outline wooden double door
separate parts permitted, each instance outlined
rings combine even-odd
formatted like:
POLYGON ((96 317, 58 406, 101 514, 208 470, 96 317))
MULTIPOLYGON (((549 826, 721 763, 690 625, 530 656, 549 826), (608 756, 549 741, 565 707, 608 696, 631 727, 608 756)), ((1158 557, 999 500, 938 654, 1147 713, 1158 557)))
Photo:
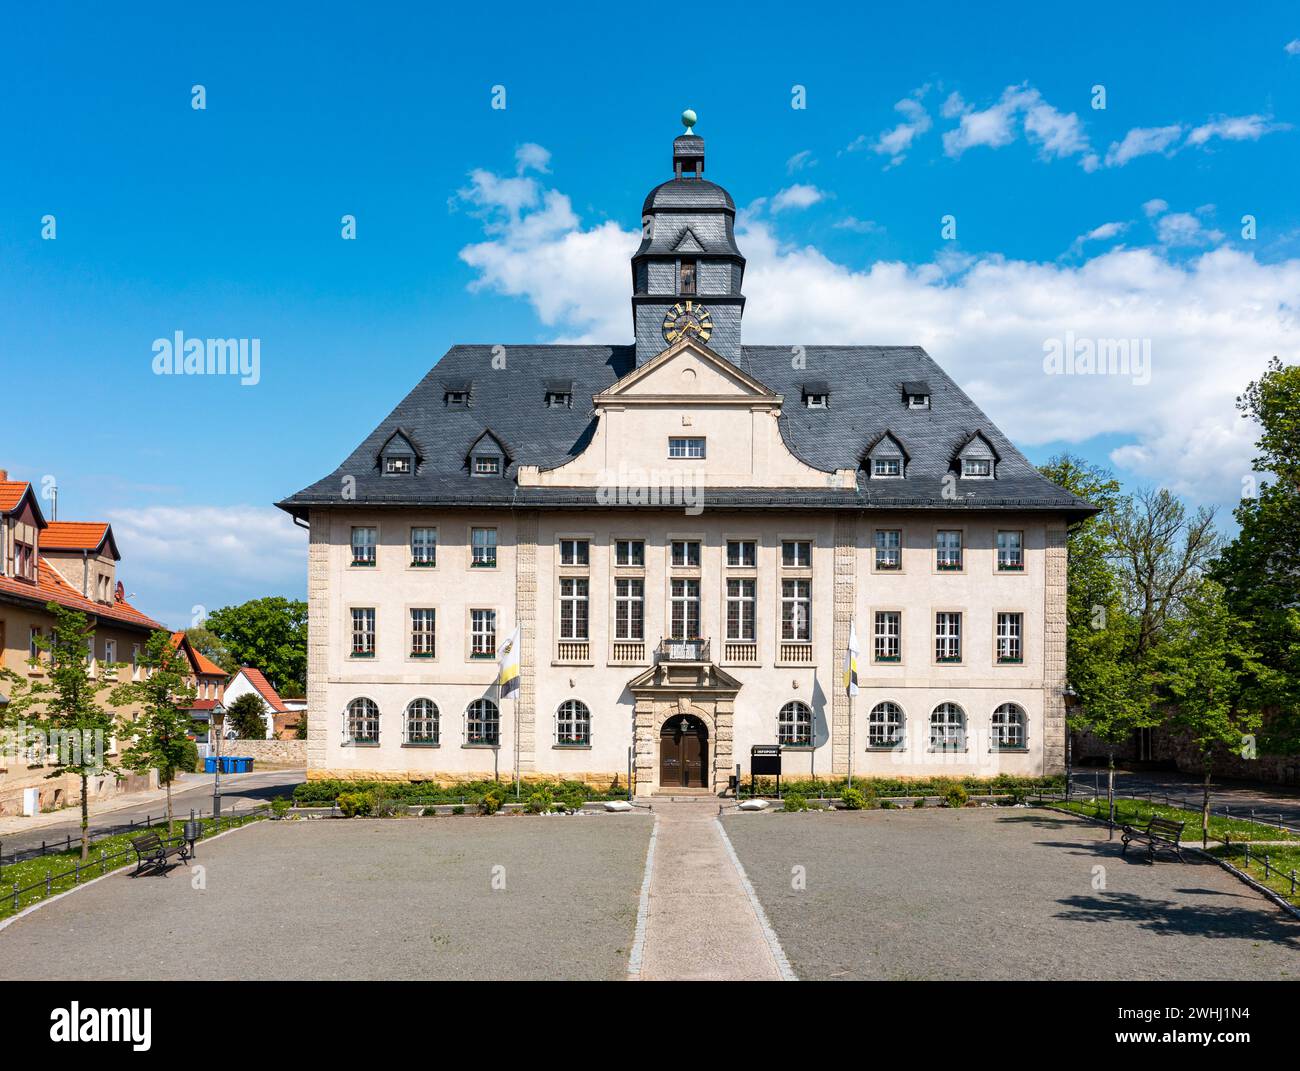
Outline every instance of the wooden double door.
POLYGON ((707 729, 703 722, 695 716, 678 714, 671 717, 664 723, 660 738, 660 788, 709 788, 708 740, 707 729))

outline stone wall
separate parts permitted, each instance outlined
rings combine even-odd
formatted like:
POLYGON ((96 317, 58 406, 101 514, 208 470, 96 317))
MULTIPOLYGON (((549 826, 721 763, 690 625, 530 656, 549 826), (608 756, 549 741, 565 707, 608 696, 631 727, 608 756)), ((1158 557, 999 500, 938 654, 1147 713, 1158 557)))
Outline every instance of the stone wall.
POLYGON ((220 753, 224 756, 243 756, 253 758, 257 764, 296 766, 305 766, 307 762, 307 741, 300 739, 287 740, 271 739, 253 739, 249 740, 222 740, 220 753))

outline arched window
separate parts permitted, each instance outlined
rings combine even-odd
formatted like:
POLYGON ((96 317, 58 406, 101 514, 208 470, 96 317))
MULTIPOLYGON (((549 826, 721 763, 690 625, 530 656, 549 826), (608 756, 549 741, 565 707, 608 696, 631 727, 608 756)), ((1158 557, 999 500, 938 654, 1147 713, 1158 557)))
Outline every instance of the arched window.
POLYGON ((556 741, 559 746, 588 746, 591 741, 591 717, 589 709, 584 702, 574 699, 569 699, 562 703, 557 710, 556 719, 556 741))
POLYGON ((941 751, 962 751, 966 750, 965 715, 962 709, 955 703, 945 702, 936 707, 930 716, 930 745, 932 750, 941 751))
POLYGON ((903 746, 904 714, 902 708, 894 702, 886 701, 878 704, 870 711, 868 725, 868 748, 895 748, 903 746))
POLYGON ((346 742, 357 744, 375 744, 379 742, 379 708, 373 700, 364 697, 355 699, 348 704, 346 712, 344 729, 346 742))
POLYGON ((1027 720, 1024 710, 1016 704, 1008 702, 1001 705, 993 713, 991 725, 991 746, 993 750, 1013 750, 1024 749, 1027 745, 1027 720))
POLYGON ((435 746, 439 744, 439 711, 437 706, 432 700, 425 698, 417 698, 408 704, 405 714, 405 743, 412 745, 435 746))
POLYGON ((500 724, 498 707, 492 699, 483 698, 471 702, 466 710, 466 742, 471 745, 500 745, 500 724))
POLYGON ((782 746, 807 747, 812 745, 812 713, 807 705, 798 701, 787 702, 780 710, 778 721, 778 741, 782 746))

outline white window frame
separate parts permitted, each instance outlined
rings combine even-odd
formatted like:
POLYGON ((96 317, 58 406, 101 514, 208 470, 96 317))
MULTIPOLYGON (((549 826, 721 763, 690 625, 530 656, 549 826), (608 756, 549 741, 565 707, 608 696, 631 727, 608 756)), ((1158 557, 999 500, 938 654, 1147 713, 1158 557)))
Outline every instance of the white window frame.
POLYGON ((576 698, 569 698, 560 703, 556 709, 555 720, 555 747, 587 748, 591 746, 592 734, 591 713, 588 705, 576 698))
POLYGON ((727 539, 726 544, 726 563, 728 568, 738 568, 751 569, 757 567, 757 541, 744 539, 727 539), (733 549, 738 551, 737 555, 733 558, 733 549))
POLYGON ((701 583, 698 577, 672 577, 670 581, 670 638, 680 641, 699 639, 702 626, 702 612, 701 583), (678 628, 679 611, 681 620, 681 629, 678 628))
POLYGON ((493 526, 473 526, 470 530, 471 568, 498 568, 498 529, 493 526))
POLYGON ((813 718, 811 708, 801 700, 791 700, 782 705, 778 713, 778 742, 782 747, 793 748, 813 748, 813 718))
POLYGON ((901 705, 891 700, 883 700, 873 706, 868 716, 867 737, 867 750, 898 750, 904 747, 906 739, 906 715, 901 705))
POLYGON ((486 697, 481 697, 468 703, 464 711, 465 722, 465 742, 468 747, 500 747, 500 710, 495 701, 486 697))
POLYGON ((590 582, 588 577, 561 577, 559 583, 559 611, 560 615, 559 628, 559 639, 565 642, 584 642, 590 639, 590 582))
POLYGON ((757 643, 757 580, 752 577, 727 577, 725 581, 726 590, 725 637, 728 642, 743 643, 757 643), (735 612, 734 622, 737 628, 733 630, 733 608, 735 612))
POLYGON ((701 541, 689 539, 673 539, 670 543, 670 567, 675 568, 699 568, 702 560, 702 550, 701 541), (683 552, 683 560, 678 561, 678 550, 679 546, 683 552), (694 561, 690 560, 692 556, 691 551, 692 546, 694 561))
POLYGON ((702 460, 707 457, 706 438, 701 436, 671 436, 668 443, 668 459, 702 460))
POLYGON ((902 567, 902 529, 876 529, 873 536, 874 570, 886 572, 900 572, 902 567))
POLYGON ((437 562, 438 538, 438 530, 436 526, 412 526, 409 530, 409 539, 410 561, 411 566, 417 568, 436 568, 437 562), (423 534, 417 539, 417 533, 423 534))
POLYGON ((470 644, 469 655, 472 660, 478 661, 496 657, 497 646, 496 641, 497 631, 496 610, 491 608, 469 608, 470 627, 469 632, 470 644))
POLYGON ((409 611, 410 639, 408 657, 421 660, 431 660, 436 658, 437 650, 436 628, 437 624, 437 610, 432 607, 411 607, 409 611))
POLYGON ((619 642, 645 642, 645 580, 640 577, 617 577, 615 581, 615 640, 619 642))
POLYGON ((896 455, 872 458, 872 478, 881 479, 900 479, 904 477, 903 466, 903 457, 896 455))
POLYGON ((1028 717, 1023 707, 1013 702, 1005 702, 995 709, 990 720, 990 751, 1022 751, 1028 748, 1028 717))
POLYGON ((873 661, 885 664, 896 664, 901 662, 901 622, 902 612, 898 610, 878 610, 873 613, 873 661))
POLYGON ((961 572, 964 568, 964 532, 959 529, 937 529, 935 533, 935 556, 934 563, 936 571, 949 572, 961 572))
POLYGON ((811 557, 812 551, 812 540, 781 540, 781 567, 788 569, 810 569, 812 565, 811 557), (787 560, 787 548, 794 548, 793 561, 787 560))
POLYGON ((1025 567, 1024 556, 1024 533, 1020 530, 997 530, 996 535, 996 568, 998 572, 1023 572, 1025 567))
POLYGON ((963 752, 967 750, 966 717, 964 710, 960 705, 946 700, 935 707, 930 716, 930 750, 938 752, 963 752))
POLYGON ((407 704, 403 717, 403 745, 415 747, 440 747, 440 711, 436 702, 426 697, 417 697, 407 704), (431 725, 431 734, 426 730, 425 734, 413 739, 411 730, 413 723, 431 725), (428 709, 422 707, 417 715, 414 710, 417 704, 428 704, 428 709))
POLYGON ((349 609, 351 624, 351 640, 350 657, 369 659, 375 657, 377 649, 377 610, 373 607, 352 607, 349 609))
POLYGON ((635 539, 615 538, 615 567, 636 568, 644 568, 645 562, 645 541, 641 539, 635 539), (634 553, 634 548, 640 549, 634 553))
POLYGON ((997 611, 995 617, 995 661, 1001 665, 1019 665, 1024 663, 1024 613, 1019 611, 997 611))
POLYGON ((961 475, 963 479, 992 479, 994 475, 994 469, 995 463, 992 457, 961 458, 961 475), (987 466, 987 471, 975 471, 978 466, 987 466))
POLYGON ((812 642, 811 629, 812 588, 810 579, 797 577, 781 578, 781 638, 783 642, 794 643, 808 643, 812 642))
POLYGON ((352 567, 374 567, 377 563, 378 528, 374 526, 352 526, 350 539, 352 567), (363 533, 370 533, 366 537, 363 533), (358 538, 361 533, 362 539, 358 538))
POLYGON ((344 711, 343 720, 344 743, 354 745, 374 746, 379 743, 381 728, 381 712, 377 703, 368 697, 361 696, 349 701, 344 711), (373 735, 367 735, 365 730, 373 724, 373 735), (357 732, 359 727, 363 732, 357 732))
POLYGON ((559 540, 560 558, 560 566, 571 567, 588 567, 590 563, 590 539, 566 537, 559 540))
POLYGON ((949 664, 959 664, 962 660, 962 611, 936 611, 934 617, 934 634, 935 638, 934 659, 936 663, 949 664))
POLYGON ((502 459, 499 455, 489 454, 475 454, 472 460, 472 475, 476 477, 484 477, 499 476, 502 471, 502 459))

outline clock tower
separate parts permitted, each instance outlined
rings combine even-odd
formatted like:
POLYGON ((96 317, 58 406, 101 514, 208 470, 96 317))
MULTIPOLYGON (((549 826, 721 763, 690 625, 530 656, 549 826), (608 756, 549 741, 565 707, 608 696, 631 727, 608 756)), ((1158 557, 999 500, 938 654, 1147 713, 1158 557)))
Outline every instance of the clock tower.
POLYGON ((745 260, 736 246, 734 234, 735 204, 726 189, 704 179, 704 140, 692 131, 697 118, 690 109, 682 117, 687 130, 673 142, 673 178, 654 188, 643 203, 641 244, 632 259, 633 305, 637 365, 643 364, 683 336, 692 336, 732 362, 739 361, 744 300, 741 289, 745 260))

